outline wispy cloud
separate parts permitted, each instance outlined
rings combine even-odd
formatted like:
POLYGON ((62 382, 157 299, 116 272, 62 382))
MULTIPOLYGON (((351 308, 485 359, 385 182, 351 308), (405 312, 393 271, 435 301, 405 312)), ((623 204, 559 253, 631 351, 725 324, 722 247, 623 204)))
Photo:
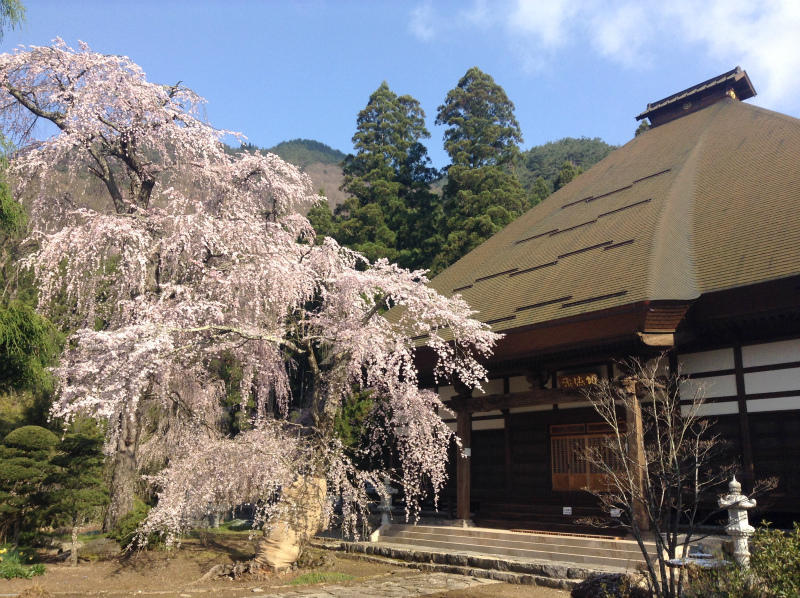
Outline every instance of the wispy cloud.
POLYGON ((436 36, 436 16, 432 7, 429 3, 425 3, 418 6, 411 11, 409 25, 409 29, 414 36, 423 41, 432 41, 436 36))
POLYGON ((519 0, 499 1, 476 0, 458 10, 426 0, 410 12, 409 29, 418 38, 427 42, 457 32, 461 35, 502 33, 526 70, 551 69, 567 52, 580 51, 595 54, 605 60, 628 69, 656 68, 658 57, 668 52, 691 50, 698 60, 704 60, 722 69, 739 65, 749 70, 759 93, 759 103, 780 109, 796 102, 800 90, 800 0, 609 0, 519 0))

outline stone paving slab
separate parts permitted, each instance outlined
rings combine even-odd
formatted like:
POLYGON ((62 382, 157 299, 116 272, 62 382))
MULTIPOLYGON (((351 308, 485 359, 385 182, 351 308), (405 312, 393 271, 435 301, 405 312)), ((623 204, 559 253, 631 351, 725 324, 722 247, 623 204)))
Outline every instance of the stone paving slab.
POLYGON ((481 585, 501 583, 495 580, 474 578, 456 574, 438 573, 426 573, 421 574, 397 576, 390 579, 383 578, 368 580, 350 585, 338 584, 280 593, 280 598, 405 598, 461 589, 481 585))

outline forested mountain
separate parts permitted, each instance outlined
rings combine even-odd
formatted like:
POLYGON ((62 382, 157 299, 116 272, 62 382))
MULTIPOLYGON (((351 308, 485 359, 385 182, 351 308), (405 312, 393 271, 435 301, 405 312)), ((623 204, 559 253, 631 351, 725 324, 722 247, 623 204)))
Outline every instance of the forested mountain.
POLYGON ((541 176, 545 181, 551 192, 558 188, 557 180, 566 161, 584 171, 590 168, 614 151, 618 146, 610 145, 599 138, 589 138, 585 137, 577 138, 567 137, 559 140, 532 147, 522 152, 521 159, 517 168, 517 175, 526 190, 532 192, 537 178, 541 176))
POLYGON ((297 166, 311 178, 314 186, 314 191, 326 195, 332 207, 340 204, 346 199, 347 194, 339 190, 343 177, 340 164, 346 158, 344 153, 318 141, 300 138, 282 142, 270 148, 261 148, 252 144, 246 144, 240 149, 231 148, 230 152, 235 153, 242 150, 267 152, 275 154, 291 164, 297 166))
POLYGON ((300 138, 282 142, 266 150, 277 155, 286 161, 296 165, 302 168, 316 162, 337 166, 346 158, 344 153, 318 141, 300 138))

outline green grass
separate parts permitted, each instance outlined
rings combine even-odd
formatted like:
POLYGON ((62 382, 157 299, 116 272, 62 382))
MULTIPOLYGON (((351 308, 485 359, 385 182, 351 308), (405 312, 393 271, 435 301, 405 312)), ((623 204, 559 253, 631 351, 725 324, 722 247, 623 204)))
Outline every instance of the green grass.
POLYGON ((21 578, 28 579, 45 573, 45 566, 40 563, 34 563, 36 553, 23 549, 18 550, 6 548, 0 548, 0 578, 5 579, 21 578))
POLYGON ((356 578, 355 576, 336 572, 312 572, 310 573, 302 574, 290 582, 289 585, 302 585, 326 583, 348 581, 356 578))

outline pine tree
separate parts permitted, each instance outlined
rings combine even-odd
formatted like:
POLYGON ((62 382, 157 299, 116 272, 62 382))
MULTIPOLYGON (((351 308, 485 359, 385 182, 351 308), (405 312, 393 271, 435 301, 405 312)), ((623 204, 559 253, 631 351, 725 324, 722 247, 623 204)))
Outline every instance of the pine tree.
POLYGON ((24 426, 14 430, 7 435, 0 446, 0 530, 11 528, 13 532, 13 544, 18 545, 20 531, 37 524, 41 511, 44 481, 50 470, 49 460, 54 446, 58 443, 58 437, 47 429, 36 426, 24 426))
POLYGON ((67 526, 71 529, 72 549, 70 555, 71 566, 77 565, 77 528, 97 515, 109 503, 108 492, 103 481, 103 438, 97 431, 96 427, 88 422, 84 426, 86 431, 67 434, 56 448, 58 452, 49 460, 53 470, 47 478, 48 489, 46 496, 48 518, 54 524, 67 526))

